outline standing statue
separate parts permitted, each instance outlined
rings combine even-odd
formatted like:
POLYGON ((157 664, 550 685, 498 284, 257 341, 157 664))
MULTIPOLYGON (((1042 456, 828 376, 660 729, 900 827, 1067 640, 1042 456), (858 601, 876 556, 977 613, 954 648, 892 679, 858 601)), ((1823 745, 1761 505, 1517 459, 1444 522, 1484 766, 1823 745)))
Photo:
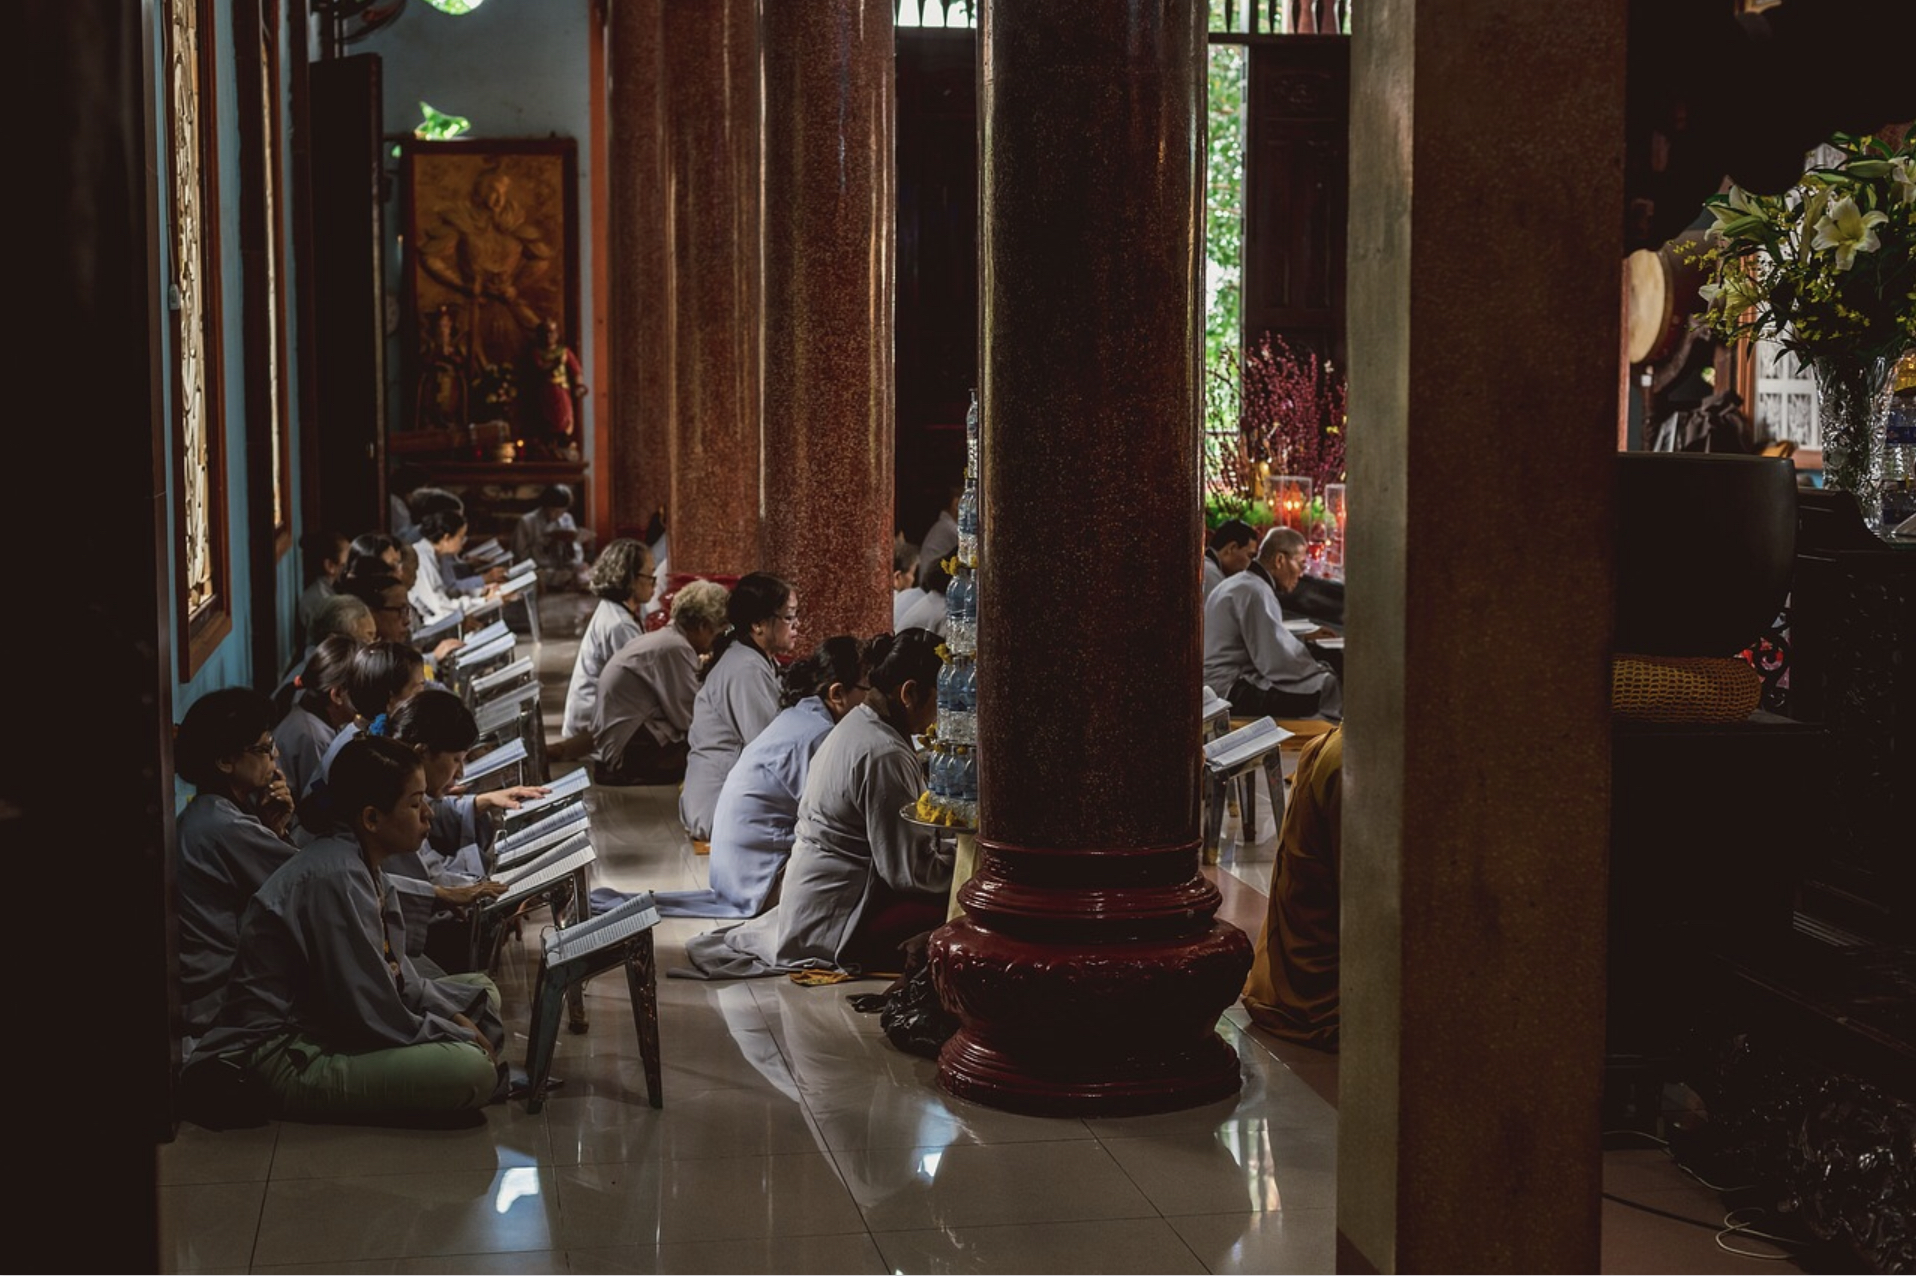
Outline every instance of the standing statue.
POLYGON ((433 315, 432 332, 421 352, 421 371, 417 394, 414 428, 420 430, 463 431, 469 422, 467 374, 468 353, 465 343, 456 332, 451 307, 441 306, 433 315))
POLYGON ((540 323, 537 340, 528 357, 527 393, 528 435, 535 435, 537 448, 554 459, 573 461, 580 458, 577 406, 588 392, 579 358, 562 343, 559 321, 549 318, 540 323))
POLYGON ((467 337, 477 362, 509 366, 559 286, 548 274, 555 252, 514 191, 512 176, 496 166, 480 170, 468 200, 437 207, 421 232, 419 263, 427 275, 464 298, 468 314, 467 337))

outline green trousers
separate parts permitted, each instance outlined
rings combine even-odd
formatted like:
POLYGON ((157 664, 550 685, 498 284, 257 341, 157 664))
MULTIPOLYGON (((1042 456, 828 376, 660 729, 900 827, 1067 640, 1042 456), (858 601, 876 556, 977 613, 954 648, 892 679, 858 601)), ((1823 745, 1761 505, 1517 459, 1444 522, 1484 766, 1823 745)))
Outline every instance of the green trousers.
MULTIPOLYGON (((254 1052, 247 1064, 274 1094, 276 1115, 287 1119, 325 1121, 360 1120, 375 1122, 476 1110, 491 1102, 500 1085, 500 1072, 484 1050, 472 1042, 435 1042, 354 1053, 333 1051, 301 1033, 271 1039, 254 1052)), ((498 991, 484 975, 448 976, 453 981, 484 986, 496 1014, 499 1003, 498 991)))

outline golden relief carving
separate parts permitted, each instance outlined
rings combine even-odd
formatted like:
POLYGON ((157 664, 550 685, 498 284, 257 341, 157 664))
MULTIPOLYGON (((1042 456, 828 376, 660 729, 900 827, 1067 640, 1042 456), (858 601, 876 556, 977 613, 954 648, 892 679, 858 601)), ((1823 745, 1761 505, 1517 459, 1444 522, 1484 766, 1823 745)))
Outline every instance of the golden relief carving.
POLYGON ((186 615, 193 616, 214 601, 216 591, 208 452, 205 280, 202 247, 204 208, 202 199, 198 8, 196 0, 173 0, 168 9, 167 89, 170 102, 169 153, 171 246, 173 263, 176 392, 180 406, 177 425, 183 463, 180 468, 183 557, 180 566, 186 615))

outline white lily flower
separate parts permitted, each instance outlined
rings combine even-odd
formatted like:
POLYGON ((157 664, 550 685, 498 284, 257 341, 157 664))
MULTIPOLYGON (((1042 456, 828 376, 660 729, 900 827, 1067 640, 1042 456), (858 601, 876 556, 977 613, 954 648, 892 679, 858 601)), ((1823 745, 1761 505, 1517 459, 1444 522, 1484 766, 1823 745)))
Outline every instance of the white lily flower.
POLYGON ((1728 204, 1710 206, 1714 222, 1711 233, 1720 235, 1723 227, 1729 222, 1748 215, 1760 213, 1761 209, 1752 196, 1742 188, 1733 184, 1728 191, 1728 204))
POLYGON ((1853 198, 1846 196, 1835 202, 1815 226, 1814 250, 1835 250, 1837 272, 1847 272, 1852 266, 1859 252, 1875 252, 1881 245, 1874 228, 1887 222, 1887 214, 1877 210, 1863 213, 1853 198))
POLYGON ((1902 204, 1916 203, 1916 164, 1909 156, 1895 158, 1891 163, 1891 178, 1898 202, 1902 204))

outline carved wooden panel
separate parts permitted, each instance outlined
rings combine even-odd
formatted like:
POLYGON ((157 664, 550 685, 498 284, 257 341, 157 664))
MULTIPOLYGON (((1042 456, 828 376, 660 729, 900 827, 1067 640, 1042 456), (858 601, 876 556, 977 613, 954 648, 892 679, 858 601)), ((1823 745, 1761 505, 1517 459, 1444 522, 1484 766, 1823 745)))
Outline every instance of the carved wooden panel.
POLYGON ((172 312, 172 352, 177 599, 182 677, 190 677, 232 626, 228 593, 221 368, 216 123, 214 104, 213 26, 210 0, 165 0, 164 77, 167 106, 165 171, 170 272, 167 302, 172 312))
POLYGON ((1247 349, 1266 332, 1277 332, 1296 344, 1322 352, 1341 365, 1344 359, 1345 253, 1348 194, 1349 40, 1340 36, 1292 36, 1252 44, 1248 99, 1243 328, 1247 349))

